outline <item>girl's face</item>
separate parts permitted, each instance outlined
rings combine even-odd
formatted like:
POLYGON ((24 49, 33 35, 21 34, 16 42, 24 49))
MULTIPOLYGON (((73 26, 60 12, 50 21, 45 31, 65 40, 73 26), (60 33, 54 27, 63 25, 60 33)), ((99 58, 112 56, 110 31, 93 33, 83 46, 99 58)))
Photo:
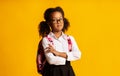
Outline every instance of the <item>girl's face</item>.
POLYGON ((63 27, 64 27, 64 23, 62 14, 61 13, 56 11, 56 12, 51 13, 51 18, 50 25, 52 29, 52 31, 57 32, 62 31, 63 27))

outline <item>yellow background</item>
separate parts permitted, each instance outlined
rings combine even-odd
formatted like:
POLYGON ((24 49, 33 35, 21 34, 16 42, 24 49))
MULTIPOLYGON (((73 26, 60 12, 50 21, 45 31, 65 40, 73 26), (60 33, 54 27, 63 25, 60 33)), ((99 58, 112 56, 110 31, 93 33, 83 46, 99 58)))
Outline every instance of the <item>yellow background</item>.
POLYGON ((68 32, 69 34, 74 36, 82 53, 82 59, 71 63, 75 71, 76 75, 77 76, 120 76, 120 1, 118 0, 0 0, 0 76, 41 76, 37 73, 36 68, 36 55, 38 43, 40 39, 39 35, 38 34, 38 25, 41 20, 43 20, 43 14, 46 9, 50 7, 53 7, 60 6, 64 9, 65 15, 69 20, 71 22, 71 26, 68 32))

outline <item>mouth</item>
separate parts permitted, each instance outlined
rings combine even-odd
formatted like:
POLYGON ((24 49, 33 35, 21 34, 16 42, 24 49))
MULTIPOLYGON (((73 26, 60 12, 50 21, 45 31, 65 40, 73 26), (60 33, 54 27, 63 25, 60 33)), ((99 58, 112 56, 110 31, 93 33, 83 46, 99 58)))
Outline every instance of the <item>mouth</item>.
POLYGON ((60 27, 62 25, 58 24, 57 27, 60 27))

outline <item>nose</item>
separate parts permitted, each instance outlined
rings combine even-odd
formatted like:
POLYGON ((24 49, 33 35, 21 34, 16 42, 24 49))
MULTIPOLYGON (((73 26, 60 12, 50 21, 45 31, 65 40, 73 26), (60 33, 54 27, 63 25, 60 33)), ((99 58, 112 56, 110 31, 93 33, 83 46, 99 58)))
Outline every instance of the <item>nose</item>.
POLYGON ((57 23, 60 23, 62 21, 59 19, 58 18, 57 23))

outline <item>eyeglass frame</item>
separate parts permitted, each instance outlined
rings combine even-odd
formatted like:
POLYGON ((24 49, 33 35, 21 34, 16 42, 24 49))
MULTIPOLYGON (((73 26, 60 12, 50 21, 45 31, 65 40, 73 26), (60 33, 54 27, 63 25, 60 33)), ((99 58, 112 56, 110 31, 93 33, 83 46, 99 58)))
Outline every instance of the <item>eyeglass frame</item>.
POLYGON ((64 22, 64 18, 60 18, 58 19, 54 18, 50 20, 52 23, 57 24, 59 20, 60 23, 64 22))

